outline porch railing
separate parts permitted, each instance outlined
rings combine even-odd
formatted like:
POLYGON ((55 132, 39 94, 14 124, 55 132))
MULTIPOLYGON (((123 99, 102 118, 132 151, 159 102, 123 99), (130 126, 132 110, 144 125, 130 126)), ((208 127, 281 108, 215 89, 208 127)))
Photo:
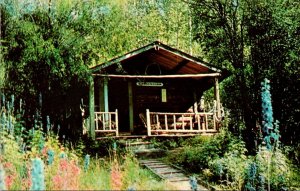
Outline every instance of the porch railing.
POLYGON ((148 108, 146 111, 147 125, 147 132, 148 136, 162 134, 166 134, 189 133, 213 133, 217 132, 216 117, 215 112, 209 112, 187 113, 180 113, 158 112, 150 112, 148 108))
POLYGON ((95 132, 108 133, 115 133, 116 137, 117 136, 119 135, 118 118, 118 111, 116 108, 115 112, 95 112, 95 132))

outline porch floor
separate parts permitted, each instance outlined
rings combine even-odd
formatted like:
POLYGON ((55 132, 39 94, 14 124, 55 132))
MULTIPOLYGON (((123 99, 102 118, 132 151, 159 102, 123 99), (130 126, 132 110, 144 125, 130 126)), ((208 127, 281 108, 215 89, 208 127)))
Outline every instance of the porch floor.
POLYGON ((178 133, 176 134, 160 134, 154 135, 154 134, 150 136, 146 135, 138 135, 132 134, 129 132, 121 132, 120 131, 119 136, 112 135, 100 136, 97 137, 96 140, 111 139, 111 138, 118 139, 137 139, 139 138, 144 139, 154 137, 166 137, 164 138, 173 137, 191 137, 195 136, 200 135, 210 136, 215 134, 217 133, 211 133, 191 134, 193 133, 187 134, 178 133))

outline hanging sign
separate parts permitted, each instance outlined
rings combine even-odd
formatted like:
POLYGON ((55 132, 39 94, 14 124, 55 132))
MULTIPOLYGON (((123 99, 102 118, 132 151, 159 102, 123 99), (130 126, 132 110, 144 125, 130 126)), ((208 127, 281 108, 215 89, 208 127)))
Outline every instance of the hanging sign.
POLYGON ((163 83, 159 82, 137 82, 136 84, 137 86, 141 86, 156 87, 162 87, 163 85, 163 83))
POLYGON ((167 93, 166 89, 161 89, 161 96, 162 100, 160 101, 164 102, 167 102, 167 93))

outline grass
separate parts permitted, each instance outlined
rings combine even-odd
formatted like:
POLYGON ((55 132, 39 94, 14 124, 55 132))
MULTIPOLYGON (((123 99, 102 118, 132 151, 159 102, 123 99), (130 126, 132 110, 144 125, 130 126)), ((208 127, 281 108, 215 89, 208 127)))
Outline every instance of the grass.
POLYGON ((169 184, 156 178, 147 170, 140 167, 137 160, 129 151, 127 152, 116 150, 110 151, 109 155, 102 158, 93 158, 85 157, 84 147, 71 149, 64 146, 58 141, 58 136, 50 131, 46 133, 42 131, 38 124, 33 127, 29 131, 17 129, 17 120, 14 116, 14 109, 12 105, 6 108, 7 103, 0 110, 0 190, 34 190, 42 187, 48 190, 149 190, 169 190, 173 189, 169 184), (38 166, 32 161, 40 161, 38 166), (28 149, 24 150, 24 143, 28 149))

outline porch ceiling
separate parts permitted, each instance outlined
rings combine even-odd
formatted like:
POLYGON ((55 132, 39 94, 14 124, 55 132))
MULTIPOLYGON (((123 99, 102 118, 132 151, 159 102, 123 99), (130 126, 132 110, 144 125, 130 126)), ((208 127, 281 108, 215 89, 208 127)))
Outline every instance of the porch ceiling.
POLYGON ((186 74, 202 74, 217 73, 221 73, 221 71, 200 60, 185 53, 156 41, 148 45, 111 60, 91 68, 91 71, 95 74, 121 74, 138 75, 136 74, 152 75, 165 74, 163 75, 186 74), (156 73, 147 73, 147 68, 154 64, 159 65, 159 70, 161 69, 163 72, 160 71, 156 73))

